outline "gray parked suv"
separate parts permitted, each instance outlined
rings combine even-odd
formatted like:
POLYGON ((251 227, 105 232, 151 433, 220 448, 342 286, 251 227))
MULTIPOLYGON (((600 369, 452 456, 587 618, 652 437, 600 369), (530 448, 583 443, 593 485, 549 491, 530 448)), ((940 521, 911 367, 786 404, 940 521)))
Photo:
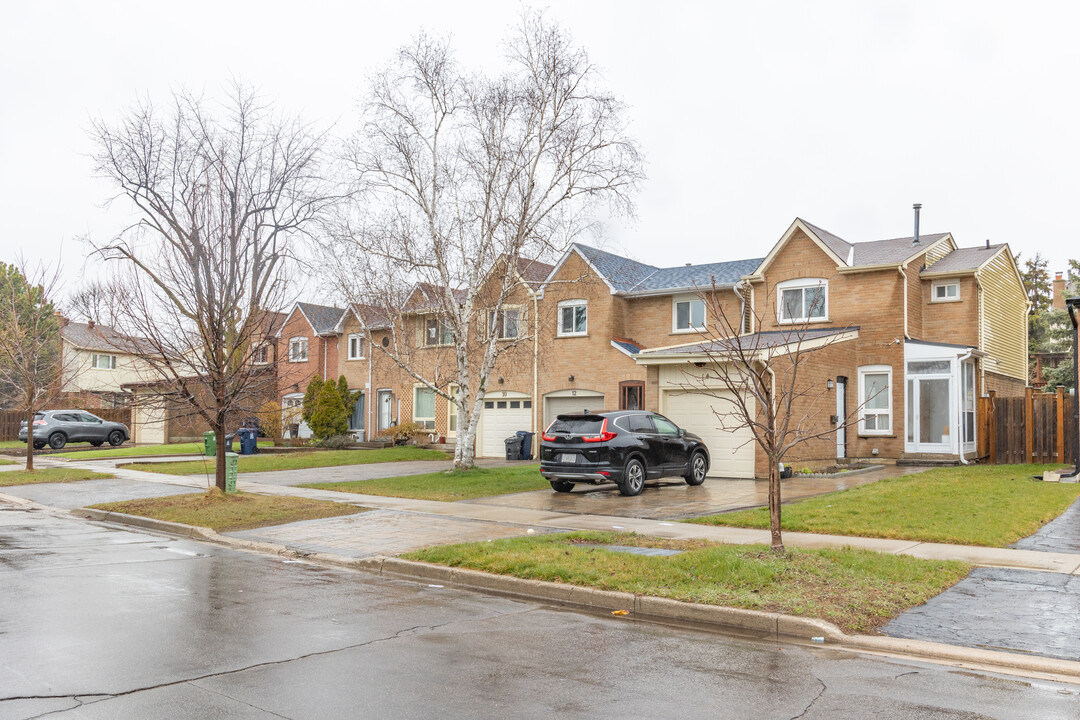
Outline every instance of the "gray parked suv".
MULTIPOLYGON (((61 449, 69 442, 88 442, 94 446, 100 446, 106 441, 117 447, 130 438, 128 428, 123 424, 104 420, 88 412, 80 410, 48 410, 36 413, 33 423, 33 443, 35 448, 41 449, 47 444, 54 449, 61 449)), ((22 421, 18 439, 24 443, 27 439, 27 430, 26 421, 22 421)))

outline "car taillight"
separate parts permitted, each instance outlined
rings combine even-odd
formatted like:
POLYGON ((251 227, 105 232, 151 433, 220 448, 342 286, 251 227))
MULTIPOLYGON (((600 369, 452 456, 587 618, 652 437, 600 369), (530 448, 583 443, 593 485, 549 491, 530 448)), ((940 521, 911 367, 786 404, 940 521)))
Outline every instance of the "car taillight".
POLYGON ((543 441, 552 442, 556 441, 556 437, 552 435, 548 435, 547 433, 551 426, 554 425, 557 420, 555 420, 545 429, 541 435, 543 441))
POLYGON ((600 434, 583 436, 582 437, 583 442, 606 442, 611 440, 617 436, 617 433, 607 431, 607 418, 605 418, 602 425, 600 434))
POLYGON ((35 420, 34 422, 33 420, 33 425, 38 426, 43 426, 47 424, 48 423, 44 420, 35 420))

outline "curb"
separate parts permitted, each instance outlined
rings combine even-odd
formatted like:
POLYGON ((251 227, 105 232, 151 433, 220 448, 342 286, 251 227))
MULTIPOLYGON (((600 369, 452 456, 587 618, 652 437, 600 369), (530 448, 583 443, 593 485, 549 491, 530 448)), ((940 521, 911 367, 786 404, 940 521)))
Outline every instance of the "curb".
MULTIPOLYGON (((848 635, 828 621, 759 611, 686 602, 672 599, 500 575, 385 556, 356 558, 324 553, 308 553, 279 545, 228 537, 207 528, 88 508, 67 511, 71 516, 132 526, 244 550, 301 558, 312 562, 368 572, 381 576, 443 585, 591 611, 623 611, 645 620, 679 623, 706 630, 730 631, 817 647, 827 647, 972 668, 988 671, 1037 676, 1080 685, 1080 662, 884 636, 848 635)), ((18 498, 0 495, 0 499, 38 505, 18 498)))

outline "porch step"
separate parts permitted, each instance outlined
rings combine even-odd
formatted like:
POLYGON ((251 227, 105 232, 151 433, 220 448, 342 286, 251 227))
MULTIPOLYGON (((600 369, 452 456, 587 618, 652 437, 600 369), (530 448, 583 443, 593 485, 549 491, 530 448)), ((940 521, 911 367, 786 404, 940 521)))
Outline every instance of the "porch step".
POLYGON ((904 466, 917 465, 950 466, 957 466, 961 464, 956 455, 927 453, 902 453, 896 461, 896 465, 904 466))

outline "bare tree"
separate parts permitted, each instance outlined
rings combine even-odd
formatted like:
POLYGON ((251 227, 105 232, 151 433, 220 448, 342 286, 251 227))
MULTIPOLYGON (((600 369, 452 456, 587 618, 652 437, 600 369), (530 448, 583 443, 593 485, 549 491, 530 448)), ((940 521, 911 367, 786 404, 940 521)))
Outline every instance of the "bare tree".
MULTIPOLYGON (((817 441, 823 443, 856 421, 862 405, 857 403, 850 413, 831 422, 835 406, 821 401, 827 392, 824 382, 811 382, 811 369, 833 346, 852 338, 847 328, 819 328, 809 325, 809 319, 786 324, 765 332, 750 332, 751 328, 762 328, 769 307, 770 289, 767 285, 754 285, 754 295, 760 304, 751 307, 748 289, 737 294, 715 288, 700 294, 706 306, 706 316, 712 320, 704 330, 706 338, 696 350, 706 361, 685 372, 682 387, 717 399, 711 409, 721 429, 731 431, 748 427, 756 444, 768 460, 769 501, 771 544, 773 551, 782 553, 780 463, 793 448, 817 441)), ((823 307, 824 295, 807 293, 807 304, 823 307)), ((883 386, 867 392, 871 398, 886 390, 883 386)), ((809 318, 815 314, 808 309, 795 315, 809 318)))
POLYGON ((124 308, 128 301, 126 290, 122 282, 115 278, 90 280, 69 295, 64 304, 65 313, 72 319, 113 327, 119 323, 124 315, 124 308))
POLYGON ((146 385, 163 402, 184 404, 214 430, 217 438, 216 485, 225 489, 224 439, 227 418, 239 412, 253 412, 273 392, 273 374, 261 363, 264 311, 285 307, 289 269, 297 242, 305 237, 336 198, 322 173, 324 137, 296 118, 278 117, 249 89, 238 85, 219 109, 185 91, 175 95, 164 112, 147 102, 134 107, 119 124, 94 123, 97 168, 132 204, 139 221, 111 241, 94 246, 103 258, 118 263, 127 301, 121 325, 128 335, 135 337, 157 383, 146 385))
POLYGON ((60 392, 63 375, 63 357, 60 334, 61 326, 52 301, 60 271, 52 271, 44 267, 29 272, 25 263, 10 265, 0 262, 0 395, 5 405, 21 411, 27 423, 26 470, 33 471, 33 425, 35 414, 60 392))
POLYGON ((639 150, 626 131, 623 104, 598 87, 598 70, 566 32, 537 13, 526 12, 506 47, 507 72, 494 78, 459 67, 448 43, 423 36, 399 52, 394 62, 376 77, 366 105, 365 125, 350 147, 349 158, 361 192, 330 250, 342 289, 351 302, 379 306, 394 340, 386 347, 373 343, 374 352, 382 352, 404 373, 454 403, 458 416, 455 468, 472 467, 475 431, 491 375, 500 357, 535 339, 536 322, 520 323, 518 336, 511 341, 488 324, 506 323, 506 300, 520 288, 520 274, 531 262, 554 259, 593 222, 590 214, 603 201, 613 213, 632 213, 631 196, 643 175, 639 150), (411 350, 427 342, 428 331, 449 350, 434 364, 429 353, 422 362, 411 350))

